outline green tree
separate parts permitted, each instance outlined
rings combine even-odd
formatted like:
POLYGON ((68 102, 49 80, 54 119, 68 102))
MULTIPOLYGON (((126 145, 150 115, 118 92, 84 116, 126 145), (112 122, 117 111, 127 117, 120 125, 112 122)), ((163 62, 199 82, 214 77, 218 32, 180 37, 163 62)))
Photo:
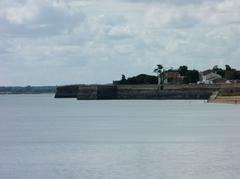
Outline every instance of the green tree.
POLYGON ((192 83, 197 83, 199 80, 199 72, 196 70, 189 70, 184 78, 183 83, 187 84, 192 83))
POLYGON ((124 74, 122 74, 121 82, 124 83, 126 82, 126 78, 124 74))
POLYGON ((157 66, 153 71, 156 73, 157 73, 158 81, 158 85, 159 85, 161 90, 163 90, 163 85, 165 76, 164 71, 165 71, 163 67, 163 65, 159 64, 157 66))
POLYGON ((149 75, 143 74, 138 75, 133 77, 128 78, 126 82, 128 83, 126 84, 156 84, 157 82, 157 77, 149 75))
POLYGON ((225 65, 226 71, 231 71, 233 69, 229 66, 231 65, 225 65))
POLYGON ((156 76, 149 75, 143 74, 141 74, 136 76, 130 77, 126 79, 125 75, 122 75, 122 76, 121 80, 117 81, 114 81, 115 84, 157 84, 158 79, 157 78, 156 76))
POLYGON ((219 74, 223 79, 225 76, 225 70, 223 70, 223 69, 218 67, 218 65, 215 65, 212 69, 212 71, 216 73, 217 74, 219 74))
POLYGON ((188 71, 188 67, 184 65, 182 66, 180 66, 178 70, 178 72, 179 72, 181 76, 185 76, 186 75, 188 71))

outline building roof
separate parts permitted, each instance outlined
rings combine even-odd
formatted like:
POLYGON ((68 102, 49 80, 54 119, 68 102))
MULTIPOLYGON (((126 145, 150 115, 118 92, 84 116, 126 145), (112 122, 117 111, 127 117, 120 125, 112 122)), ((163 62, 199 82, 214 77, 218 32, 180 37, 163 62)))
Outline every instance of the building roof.
POLYGON ((211 70, 210 69, 200 72, 202 75, 207 75, 213 73, 215 73, 211 70))

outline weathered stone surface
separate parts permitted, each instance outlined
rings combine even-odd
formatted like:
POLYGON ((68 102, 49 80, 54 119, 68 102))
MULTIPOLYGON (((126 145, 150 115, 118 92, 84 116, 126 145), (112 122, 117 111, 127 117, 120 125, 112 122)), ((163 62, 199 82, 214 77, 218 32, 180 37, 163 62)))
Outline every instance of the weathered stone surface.
POLYGON ((77 97, 78 89, 79 91, 79 86, 77 85, 70 85, 66 86, 63 86, 57 87, 56 93, 55 94, 55 98, 75 98, 77 97))
POLYGON ((240 90, 240 84, 227 84, 225 85, 168 85, 164 86, 164 90, 160 90, 157 85, 117 85, 119 86, 111 85, 74 85, 58 87, 55 97, 58 98, 65 98, 69 97, 76 98, 80 100, 86 100, 109 99, 208 99, 214 91, 236 91, 240 90))
POLYGON ((97 85, 88 85, 84 86, 80 86, 78 87, 78 91, 76 97, 77 95, 77 99, 88 100, 94 100, 98 98, 97 95, 97 85))
POLYGON ((85 86, 79 86, 78 92, 77 95, 77 99, 82 100, 88 100, 105 99, 117 99, 117 87, 113 85, 87 85, 85 86))

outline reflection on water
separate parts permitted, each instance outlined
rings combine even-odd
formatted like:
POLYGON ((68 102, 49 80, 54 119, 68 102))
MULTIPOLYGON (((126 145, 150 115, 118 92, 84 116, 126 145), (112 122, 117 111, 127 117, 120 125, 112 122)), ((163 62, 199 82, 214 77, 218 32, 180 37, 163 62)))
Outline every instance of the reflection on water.
POLYGON ((80 178, 144 178, 181 178, 185 179, 200 178, 238 178, 240 173, 240 106, 236 105, 214 104, 208 104, 201 101, 162 101, 156 100, 152 101, 142 100, 130 101, 126 100, 120 101, 78 101, 74 99, 55 99, 50 95, 6 95, 0 97, 0 178, 80 178))

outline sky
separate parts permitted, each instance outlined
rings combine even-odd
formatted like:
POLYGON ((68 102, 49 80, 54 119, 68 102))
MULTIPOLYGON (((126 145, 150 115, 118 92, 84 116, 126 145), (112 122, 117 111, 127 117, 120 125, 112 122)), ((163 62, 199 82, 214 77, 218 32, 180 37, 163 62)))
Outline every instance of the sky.
POLYGON ((227 64, 240 70, 240 0, 234 0, 0 0, 0 86, 35 85, 90 84, 96 83, 103 84, 120 79, 122 73, 128 77, 142 73, 154 75, 153 70, 157 64, 161 64, 166 68, 177 68, 181 65, 186 65, 191 69, 203 70, 218 65, 223 68, 227 64))

